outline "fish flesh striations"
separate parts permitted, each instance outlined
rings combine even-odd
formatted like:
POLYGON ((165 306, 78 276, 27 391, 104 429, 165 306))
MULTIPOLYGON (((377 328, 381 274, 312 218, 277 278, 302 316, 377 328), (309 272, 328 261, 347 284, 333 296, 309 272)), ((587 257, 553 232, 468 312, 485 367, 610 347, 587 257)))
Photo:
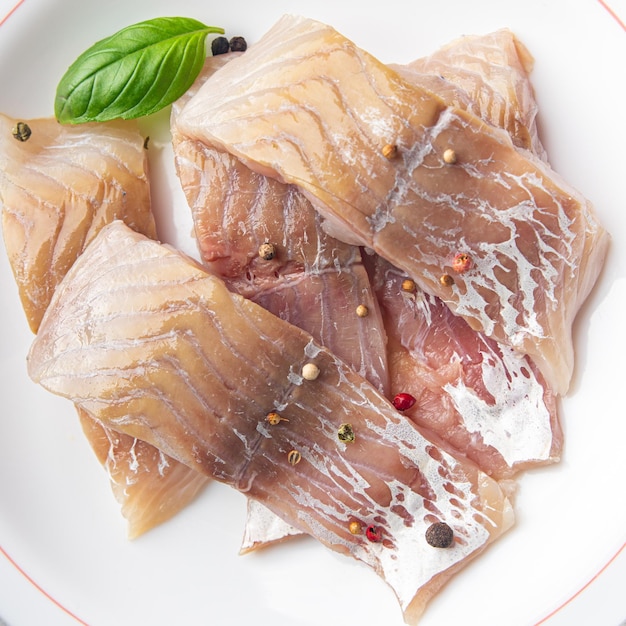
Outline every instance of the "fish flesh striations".
POLYGON ((390 66, 410 82, 431 90, 443 99, 447 105, 465 109, 496 127, 506 130, 517 147, 528 150, 547 161, 547 156, 540 140, 536 122, 538 108, 530 76, 535 61, 529 51, 510 29, 502 29, 483 35, 467 35, 453 41, 428 56, 416 60, 406 65, 390 66))
POLYGON ((318 211, 333 225, 333 235, 367 246, 407 273, 430 295, 436 295, 474 328, 532 358, 555 393, 567 392, 573 367, 572 321, 599 274, 608 245, 608 235, 598 222, 592 206, 537 157, 516 147, 506 131, 493 127, 467 111, 449 106, 433 93, 408 82, 328 26, 304 18, 285 16, 257 43, 213 75, 186 104, 177 121, 182 132, 220 150, 228 150, 255 171, 301 187, 318 211), (459 270, 452 285, 441 283, 441 275, 459 270), (385 145, 397 146, 397 158, 386 157, 385 145), (457 266, 458 255, 467 263, 457 266))
POLYGON ((129 226, 150 237, 156 237, 156 227, 151 209, 147 157, 143 139, 134 122, 112 122, 104 124, 62 125, 52 118, 22 121, 0 114, 0 199, 3 234, 9 259, 30 328, 35 333, 57 285, 82 251, 104 225, 116 219, 123 219, 129 226), (11 135, 18 124, 27 124, 31 134, 25 142, 17 140, 11 135))
MULTIPOLYGON (((32 331, 36 333, 54 291, 70 267, 103 226, 118 219, 151 238, 156 238, 156 227, 151 207, 148 159, 143 137, 134 121, 64 126, 52 118, 21 121, 0 114, 0 203, 2 207, 3 234, 9 258, 25 312, 32 331), (28 137, 21 142, 12 134, 19 124, 26 124, 28 137)), ((129 536, 135 537, 172 516, 192 499, 208 479, 165 455, 147 443, 111 430, 78 408, 81 424, 87 440, 106 470, 123 515, 127 519, 129 536)))
MULTIPOLYGON (((498 346, 446 311, 442 302, 417 290, 410 295, 399 289, 402 274, 376 256, 378 295, 385 314, 386 332, 395 338, 388 347, 394 389, 413 393, 418 402, 406 415, 478 463, 482 470, 498 478, 510 477, 525 468, 558 460, 562 443, 555 398, 546 388, 532 363, 506 346, 498 346)), ((286 306, 274 297, 277 289, 282 294, 281 280, 272 270, 285 265, 285 259, 271 263, 259 260, 257 253, 261 242, 283 240, 281 251, 294 244, 312 251, 308 256, 317 265, 322 241, 336 241, 320 234, 303 236, 280 222, 284 211, 292 224, 295 204, 299 216, 307 215, 302 195, 292 187, 250 171, 237 159, 180 134, 175 123, 181 108, 224 61, 218 57, 208 57, 204 72, 194 86, 174 107, 172 125, 178 172, 193 212, 199 246, 203 259, 235 290, 309 332, 349 364, 352 350, 337 349, 332 337, 322 337, 308 321, 317 307, 299 307, 293 302, 317 292, 311 282, 298 282, 298 295, 286 306), (255 296, 266 291, 272 293, 269 300, 255 296)), ((472 110, 493 124, 505 127, 521 147, 542 149, 535 126, 536 104, 529 78, 532 61, 529 53, 510 31, 504 30, 484 36, 467 37, 407 66, 391 66, 411 80, 430 88, 453 105, 472 110)), ((295 533, 293 529, 251 499, 242 550, 246 552, 295 533)), ((341 302, 347 290, 325 290, 330 301, 341 302)), ((352 318, 358 300, 337 318, 352 318)), ((296 254, 296 258, 307 260, 307 254, 296 254)))
MULTIPOLYGON (((438 298, 428 295, 416 286, 408 293, 401 288, 406 275, 378 256, 372 256, 370 264, 388 335, 389 366, 393 389, 413 394, 417 403, 404 413, 422 427, 429 429, 472 459, 486 472, 497 478, 511 477, 526 468, 559 461, 563 440, 556 399, 529 358, 472 330, 464 320, 452 314, 438 298)), ((484 35, 466 36, 407 66, 392 66, 408 80, 432 90, 450 105, 469 110, 493 125, 505 129, 519 147, 531 150, 547 161, 547 156, 540 142, 535 121, 537 108, 529 75, 533 63, 530 54, 508 29, 484 35)))
MULTIPOLYGON (((419 291, 407 295, 399 288, 401 274, 379 258, 374 263, 378 268, 379 298, 385 311, 386 331, 397 339, 389 344, 394 390, 412 391, 420 401, 407 414, 421 426, 431 429, 495 477, 508 477, 529 466, 558 460, 562 441, 555 400, 528 359, 474 331, 460 319, 446 313, 440 301, 419 291), (433 346, 423 345, 427 338, 433 346)), ((175 122, 184 105, 214 71, 208 70, 178 105, 172 123, 182 187, 187 188, 202 256, 228 282, 233 275, 244 284, 233 289, 253 299, 259 289, 248 264, 263 268, 256 252, 263 238, 252 238, 256 230, 266 231, 280 221, 282 203, 267 192, 268 188, 281 190, 281 184, 249 171, 231 155, 220 153, 195 140, 182 137, 175 122)), ((414 67, 436 72, 431 76, 442 82, 441 73, 445 70, 448 84, 461 94, 453 104, 475 110, 495 125, 502 125, 521 139, 536 135, 535 119, 536 105, 529 79, 531 56, 508 30, 487 35, 463 38, 424 60, 418 60, 408 66, 414 79, 428 77, 427 73, 416 73, 414 67)), ((280 307, 265 307, 317 335, 312 329, 289 317, 280 307)), ((301 241, 291 236, 282 236, 279 229, 268 240, 301 241)), ((265 266, 265 281, 275 284, 272 266, 265 266)), ((446 85, 434 83, 431 87, 447 93, 446 85)), ((308 236, 305 241, 312 245, 318 240, 308 236)), ((284 195, 294 187, 282 185, 284 195)), ((207 59, 207 67, 213 68, 214 59, 207 59)), ((333 344, 321 341, 332 350, 333 344)))
POLYGON ((120 506, 123 517, 127 520, 128 537, 133 539, 168 520, 194 500, 209 481, 208 477, 173 459, 148 443, 110 428, 78 407, 80 423, 88 441, 109 476, 113 493, 120 506))
POLYGON ((395 591, 407 621, 415 622, 428 600, 449 577, 512 524, 512 507, 503 487, 463 457, 457 457, 427 439, 368 382, 303 331, 226 288, 223 282, 177 251, 153 241, 116 222, 104 228, 70 270, 55 293, 28 356, 28 375, 52 392, 64 396, 113 429, 148 442, 174 458, 251 496, 300 530, 309 533, 331 549, 355 557, 372 567, 395 591), (425 541, 425 530, 438 521, 453 528, 454 542, 448 549, 434 548, 425 541), (287 418, 277 423, 266 420, 271 411, 287 418), (349 423, 354 441, 339 439, 349 423))
POLYGON ((203 76, 173 109, 171 128, 177 173, 191 209, 199 252, 206 266, 225 281, 229 288, 259 304, 276 315, 305 330, 384 393, 388 392, 385 331, 359 248, 336 240, 323 230, 321 218, 297 187, 285 184, 252 171, 229 153, 212 149, 178 131, 176 119, 181 108, 212 72, 217 56, 207 59, 203 76), (360 305, 367 313, 358 318, 357 310, 360 305))
MULTIPOLYGON (((176 169, 192 213, 199 253, 206 266, 224 280, 229 289, 250 299, 281 318, 305 330, 385 394, 389 391, 385 334, 380 313, 359 248, 336 240, 323 230, 320 217, 297 187, 285 184, 252 171, 230 154, 212 149, 178 132, 176 121, 180 110, 206 80, 226 62, 239 55, 232 53, 207 58, 202 72, 190 90, 172 106, 171 127, 176 169)), ((258 502, 248 498, 248 512, 241 551, 245 553, 300 533, 258 502)))
POLYGON ((556 399, 529 358, 472 330, 465 320, 453 314, 439 299, 416 288, 408 292, 401 289, 406 276, 379 256, 370 260, 373 281, 388 332, 389 371, 393 390, 413 395, 416 404, 404 411, 404 415, 472 460, 485 472, 498 479, 511 478, 522 470, 559 461, 563 440, 556 399))

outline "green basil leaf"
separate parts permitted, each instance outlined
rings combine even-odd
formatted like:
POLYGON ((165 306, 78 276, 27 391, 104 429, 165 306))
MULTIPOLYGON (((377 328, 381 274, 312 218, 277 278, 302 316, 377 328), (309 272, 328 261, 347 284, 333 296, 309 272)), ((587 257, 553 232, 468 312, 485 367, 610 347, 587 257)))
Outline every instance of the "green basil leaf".
POLYGON ((149 115, 172 103, 190 87, 202 68, 206 55, 205 39, 209 32, 224 33, 222 28, 207 26, 194 19, 178 17, 164 17, 145 21, 125 28, 113 35, 96 43, 77 58, 64 75, 57 88, 54 107, 56 119, 63 123, 77 123, 112 120, 118 118, 129 119, 149 115))

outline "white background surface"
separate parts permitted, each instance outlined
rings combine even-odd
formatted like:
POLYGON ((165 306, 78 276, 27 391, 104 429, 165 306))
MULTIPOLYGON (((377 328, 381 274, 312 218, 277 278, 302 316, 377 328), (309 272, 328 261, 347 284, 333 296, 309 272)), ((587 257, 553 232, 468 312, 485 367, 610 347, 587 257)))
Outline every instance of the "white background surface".
MULTIPOLYGON (((615 241, 604 274, 577 322, 575 332, 578 361, 573 392, 562 402, 566 447, 561 465, 523 476, 517 500, 518 522, 514 529, 460 575, 433 601, 422 622, 423 626, 462 623, 467 626, 523 626, 541 623, 548 614, 547 626, 616 626, 626 620, 626 550, 619 551, 626 540, 626 415, 620 400, 626 334, 623 319, 626 302, 626 200, 624 168, 626 80, 626 33, 602 3, 593 0, 504 2, 455 0, 440 3, 391 0, 385 2, 277 1, 270 3, 147 0, 99 3, 89 0, 25 0, 0 28, 0 111, 26 118, 51 114, 55 86, 68 64, 91 43, 130 23, 159 15, 185 15, 227 28, 227 35, 242 34, 252 43, 285 11, 325 20, 387 63, 409 61, 464 33, 485 33, 503 26, 511 26, 537 59, 533 78, 541 111, 541 131, 554 168, 592 200, 615 241)), ((24 361, 30 339, 2 247, 0 251, 0 283, 2 287, 0 385, 4 392, 0 417, 0 547, 44 592, 40 591, 0 553, 0 615, 11 626, 69 626, 77 624, 55 601, 91 626, 233 624, 398 626, 403 622, 391 592, 372 573, 305 540, 246 557, 236 557, 246 512, 243 496, 213 484, 200 499, 170 523, 131 543, 124 538, 125 528, 102 471, 83 439, 70 406, 28 382, 24 361)), ((160 211, 171 211, 170 177, 163 173, 160 211)), ((626 21, 626 1, 616 0, 606 3, 626 21)), ((184 230, 187 220, 176 212, 169 222, 184 230)), ((0 0, 0 20, 15 4, 0 0)))

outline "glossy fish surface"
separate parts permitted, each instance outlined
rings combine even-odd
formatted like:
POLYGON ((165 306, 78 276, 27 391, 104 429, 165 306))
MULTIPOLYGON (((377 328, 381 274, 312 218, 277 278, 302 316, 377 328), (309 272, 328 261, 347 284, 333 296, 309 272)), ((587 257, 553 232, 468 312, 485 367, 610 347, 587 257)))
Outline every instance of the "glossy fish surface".
POLYGON ((510 29, 501 29, 484 35, 467 35, 451 42, 427 56, 416 60, 404 66, 391 66, 411 82, 421 83, 428 89, 427 76, 430 80, 430 88, 450 105, 468 110, 493 126, 507 131, 516 146, 530 151, 545 160, 545 151, 540 140, 536 121, 538 108, 530 76, 535 61, 530 52, 510 29))
POLYGON ((251 496, 303 532, 307 532, 335 551, 351 555, 369 565, 394 589, 407 620, 415 622, 428 599, 450 575, 512 524, 512 509, 503 488, 468 461, 430 442, 365 380, 301 330, 227 289, 223 282, 180 253, 148 239, 117 222, 103 229, 59 285, 29 355, 29 376, 51 391, 68 398, 109 427, 146 441, 172 457, 251 496), (455 541, 448 549, 434 548, 425 541, 425 529, 438 520, 452 527, 455 541), (349 423, 354 441, 338 438, 349 423), (277 423, 266 419, 270 411, 285 418, 277 423))
POLYGON ((392 393, 409 393, 416 403, 403 413, 422 428, 426 429, 475 462, 483 471, 499 479, 512 477, 522 470, 559 461, 563 442, 556 395, 552 393, 530 359, 470 328, 465 320, 453 314, 438 298, 428 295, 416 287, 408 292, 401 288, 407 276, 378 256, 372 262, 373 282, 382 311, 389 340, 389 365, 392 393))
POLYGON ((133 228, 150 237, 156 236, 156 229, 151 209, 147 154, 142 136, 135 123, 119 122, 73 126, 60 125, 54 118, 21 121, 0 114, 0 203, 2 210, 2 227, 6 248, 30 328, 35 333, 57 285, 82 251, 104 225, 119 218, 133 228), (16 140, 12 133, 18 124, 26 124, 31 132, 27 140, 16 140))
POLYGON ((120 506, 121 513, 127 521, 128 538, 133 539, 168 520, 185 507, 199 494, 209 481, 206 476, 173 459, 144 441, 111 429, 89 415, 84 410, 78 409, 79 418, 84 433, 96 455, 109 477, 113 493, 120 506))
POLYGON ((593 207, 540 159, 516 147, 506 131, 491 126, 465 110, 450 106, 430 91, 414 86, 327 26, 311 20, 286 15, 247 52, 214 75, 184 107, 178 125, 187 135, 232 153, 256 171, 299 186, 333 227, 333 235, 366 245, 411 276, 428 293, 439 296, 454 313, 465 318, 472 327, 532 358, 555 393, 567 393, 573 368, 571 323, 602 268, 609 237, 597 220, 593 207), (456 272, 454 285, 442 285, 441 274, 456 272), (385 156, 385 145, 396 146, 396 159, 385 156))

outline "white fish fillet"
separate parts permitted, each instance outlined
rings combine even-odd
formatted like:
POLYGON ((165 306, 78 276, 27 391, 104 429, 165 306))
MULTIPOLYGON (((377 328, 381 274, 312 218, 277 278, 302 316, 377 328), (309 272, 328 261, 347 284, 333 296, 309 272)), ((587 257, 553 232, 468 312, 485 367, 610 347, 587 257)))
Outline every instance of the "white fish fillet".
POLYGON ((457 458, 427 440, 368 383, 302 331, 228 290, 223 284, 180 253, 147 239, 118 222, 104 228, 67 274, 55 294, 28 357, 29 376, 51 391, 68 398, 110 427, 145 440, 175 458, 255 498, 301 531, 308 532, 334 551, 351 555, 369 565, 394 589, 407 621, 415 623, 429 598, 460 567, 508 528, 513 522, 511 504, 500 486, 468 461, 457 458), (455 542, 447 549, 434 548, 425 541, 425 530, 437 519, 453 527, 455 542), (373 542, 349 530, 352 520, 381 531, 381 540, 373 542), (337 435, 340 425, 351 423, 356 441, 342 444, 337 435), (264 419, 269 410, 278 411, 290 421, 272 426, 264 419), (303 378, 303 365, 315 362, 320 374, 314 381, 303 378), (298 463, 291 462, 295 450, 301 455, 298 463))
POLYGON ((334 223, 336 237, 348 233, 412 276, 426 292, 439 296, 457 314, 465 317, 473 328, 532 357, 555 392, 563 395, 568 389, 574 362, 571 334, 573 318, 595 282, 604 260, 609 238, 588 202, 558 177, 543 161, 515 147, 506 131, 496 129, 463 110, 450 107, 434 94, 410 84, 326 25, 287 15, 241 57, 232 61, 213 76, 185 106, 179 118, 180 128, 188 135, 235 155, 256 171, 300 186, 323 215, 334 223), (473 268, 457 276, 453 287, 441 285, 440 276, 451 271, 457 253, 469 254, 473 268), (399 158, 387 159, 381 150, 386 143, 398 146, 399 158), (448 165, 442 157, 446 150, 453 149, 457 162, 448 165))
POLYGON ((54 290, 76 258, 104 225, 119 218, 140 232, 152 237, 157 235, 151 210, 147 155, 142 137, 134 122, 117 122, 71 126, 60 125, 53 117, 26 121, 32 133, 27 141, 18 141, 11 135, 19 120, 0 114, 0 201, 4 241, 31 331, 36 332, 54 290))
POLYGON ((534 60, 529 51, 510 29, 501 29, 485 35, 467 35, 451 42, 428 56, 416 60, 404 66, 396 65, 390 66, 410 82, 432 90, 449 105, 468 110, 495 127, 506 130, 516 146, 529 150, 542 159, 547 161, 547 156, 540 140, 536 122, 538 108, 530 78, 534 60))

